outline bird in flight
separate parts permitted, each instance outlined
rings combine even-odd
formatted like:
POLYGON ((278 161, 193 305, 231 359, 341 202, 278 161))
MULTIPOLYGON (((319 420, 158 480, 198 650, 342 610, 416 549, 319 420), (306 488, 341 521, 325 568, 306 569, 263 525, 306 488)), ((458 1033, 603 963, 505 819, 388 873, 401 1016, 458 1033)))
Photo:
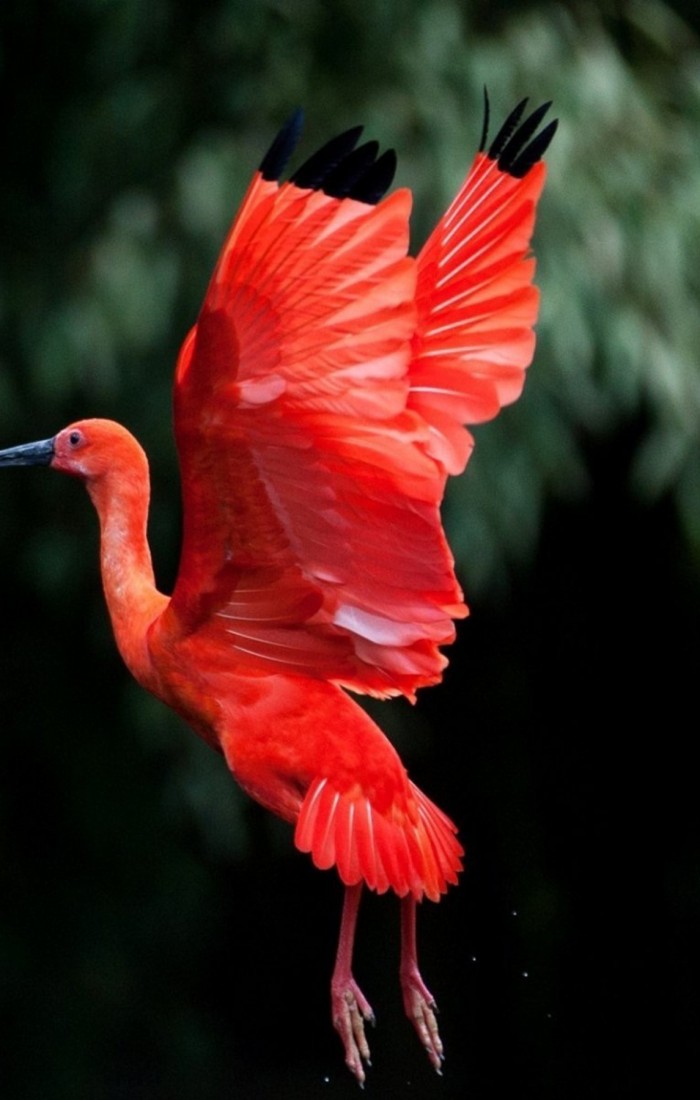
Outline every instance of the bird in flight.
POLYGON ((143 448, 124 427, 105 419, 75 421, 52 438, 0 451, 0 466, 46 465, 82 479, 99 515, 102 582, 119 652, 138 682, 179 713, 208 744, 222 753, 235 779, 250 796, 294 826, 294 842, 320 869, 335 867, 346 889, 331 987, 332 1018, 351 1071, 362 1084, 370 1055, 364 1026, 374 1015, 351 970, 355 926, 363 887, 400 896, 400 979, 405 1010, 437 1071, 444 1060, 434 1001, 418 969, 415 908, 422 897, 437 901, 461 871, 463 852, 450 819, 411 781, 394 747, 348 692, 415 698, 416 689, 440 681, 446 662, 440 648, 454 639, 454 620, 468 614, 438 513, 447 477, 463 471, 474 443, 465 426, 485 421, 519 396, 533 352, 538 299, 529 245, 546 170, 542 161, 557 124, 541 125, 549 103, 526 116, 523 100, 488 145, 488 99, 481 146, 457 196, 415 259, 409 255, 410 191, 389 191, 396 155, 360 138, 360 126, 332 139, 282 183, 302 126, 300 111, 282 129, 255 174, 217 262, 196 323, 182 345, 174 380, 174 425, 182 482, 183 530, 179 572, 170 598, 156 590, 148 542, 149 472, 143 448))

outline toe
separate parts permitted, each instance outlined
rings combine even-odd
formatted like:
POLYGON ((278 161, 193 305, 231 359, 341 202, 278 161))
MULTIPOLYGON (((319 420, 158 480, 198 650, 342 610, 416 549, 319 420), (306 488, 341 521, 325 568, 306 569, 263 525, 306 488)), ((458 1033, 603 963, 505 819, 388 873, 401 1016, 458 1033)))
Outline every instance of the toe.
POLYGON ((440 1036, 437 1021, 437 1008, 434 998, 423 982, 418 972, 402 975, 402 984, 404 1003, 407 1016, 413 1025, 434 1069, 441 1075, 444 1056, 443 1045, 440 1036))
POLYGON ((340 988, 334 988, 332 992, 333 1014, 333 1023, 344 1045, 346 1064, 361 1086, 365 1080, 365 1065, 370 1065, 370 1051, 365 1032, 365 1022, 374 1022, 374 1016, 371 1007, 355 982, 351 980, 340 988))

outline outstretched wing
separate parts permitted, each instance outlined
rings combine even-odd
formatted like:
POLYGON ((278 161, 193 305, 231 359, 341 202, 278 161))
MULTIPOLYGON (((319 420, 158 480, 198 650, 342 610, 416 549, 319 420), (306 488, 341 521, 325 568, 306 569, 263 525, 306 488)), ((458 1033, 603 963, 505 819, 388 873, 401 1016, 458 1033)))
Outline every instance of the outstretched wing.
MULTIPOLYGON (((445 660, 437 648, 453 639, 453 619, 466 613, 438 515, 446 474, 456 468, 458 423, 485 418, 487 388, 502 402, 515 397, 512 368, 522 373, 532 354, 531 328, 536 307, 526 253, 543 172, 537 167, 518 178, 504 152, 480 154, 460 194, 417 262, 408 257, 409 192, 401 189, 379 202, 393 175, 393 153, 378 156, 376 143, 357 146, 359 128, 342 135, 316 154, 286 184, 277 182, 299 133, 298 114, 280 134, 251 184, 215 269, 197 324, 183 345, 175 380, 175 427, 183 485, 184 527, 181 563, 175 590, 159 628, 175 635, 199 631, 230 649, 232 659, 258 668, 321 677, 376 695, 407 693, 439 679, 445 660), (444 339, 445 324, 458 341, 444 339)), ((527 134, 519 146, 521 159, 536 145, 527 134)))
POLYGON ((480 150, 462 187, 418 257, 417 328, 413 343, 409 405, 433 427, 430 452, 449 475, 462 472, 474 442, 462 425, 484 422, 520 395, 535 346, 533 327, 537 317, 539 296, 533 282, 535 262, 528 254, 538 200, 545 182, 545 165, 540 159, 556 131, 556 120, 536 133, 551 103, 546 103, 521 122, 527 100, 523 100, 509 115, 486 153, 488 102, 486 98, 484 131, 480 150))

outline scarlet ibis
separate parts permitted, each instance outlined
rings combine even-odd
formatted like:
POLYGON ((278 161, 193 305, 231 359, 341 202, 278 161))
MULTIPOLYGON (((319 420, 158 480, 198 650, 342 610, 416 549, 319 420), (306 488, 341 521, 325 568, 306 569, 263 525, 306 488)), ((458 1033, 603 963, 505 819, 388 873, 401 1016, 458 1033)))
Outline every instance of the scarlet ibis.
POLYGON ((533 352, 538 299, 529 244, 546 171, 542 159, 557 123, 540 128, 549 103, 524 118, 526 99, 516 107, 487 148, 488 100, 480 148, 462 187, 415 260, 408 255, 409 190, 388 192, 396 156, 360 139, 360 126, 328 142, 285 182, 280 181, 300 134, 302 116, 297 111, 278 135, 256 172, 221 252, 196 323, 182 345, 174 381, 174 426, 181 470, 184 525, 179 573, 170 599, 156 590, 146 532, 150 478, 145 453, 125 427, 102 418, 75 421, 51 439, 0 451, 2 466, 46 465, 82 479, 100 517, 102 583, 119 651, 136 680, 185 718, 202 738, 221 753, 243 790, 295 827, 294 842, 320 869, 335 866, 346 889, 332 986, 332 1019, 344 1046, 346 1064, 361 1084, 370 1055, 364 1029, 373 1012, 352 975, 353 938, 363 884, 382 894, 390 888, 401 898, 400 979, 405 1009, 436 1071, 444 1060, 432 996, 420 975, 416 947, 416 903, 424 897, 436 901, 457 878, 464 856, 451 820, 413 784, 391 743, 346 691, 414 699, 417 688, 440 681, 446 661, 439 648, 454 639, 453 620, 468 614, 438 513, 447 476, 463 470, 474 443, 464 425, 485 421, 519 396, 533 352))

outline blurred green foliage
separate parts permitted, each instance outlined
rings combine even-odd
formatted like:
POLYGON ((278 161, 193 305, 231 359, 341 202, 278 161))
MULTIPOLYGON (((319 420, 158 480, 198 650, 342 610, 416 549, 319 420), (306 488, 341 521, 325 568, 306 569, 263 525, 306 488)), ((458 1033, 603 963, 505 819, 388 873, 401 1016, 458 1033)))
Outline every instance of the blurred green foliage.
MULTIPOLYGON (((0 7, 3 167, 0 177, 0 445, 48 436, 76 416, 103 415, 122 421, 141 439, 151 458, 154 502, 151 535, 159 581, 167 590, 178 566, 179 496, 170 421, 170 384, 178 347, 198 310, 217 251, 255 166, 293 106, 308 111, 303 152, 356 121, 399 154, 398 180, 415 192, 414 243, 416 250, 460 183, 480 136, 483 84, 489 85, 494 123, 524 95, 552 100, 560 120, 535 239, 542 303, 537 352, 524 398, 494 423, 480 428, 469 474, 451 487, 446 509, 451 539, 471 601, 505 614, 509 581, 533 555, 552 502, 584 502, 619 485, 655 508, 686 544, 687 591, 694 590, 700 546, 700 191, 700 52, 697 5, 647 0, 532 2, 435 0, 149 0, 5 0, 0 7)), ((312 987, 295 938, 302 923, 318 941, 324 927, 291 891, 288 938, 270 916, 277 890, 297 878, 302 861, 281 860, 278 826, 240 800, 219 761, 118 669, 99 591, 95 524, 83 496, 50 476, 16 473, 0 485, 0 538, 4 747, 0 831, 3 889, 0 954, 17 1058, 9 1097, 170 1097, 259 1096, 297 1058, 300 1096, 323 1095, 317 1054, 290 1025, 288 1007, 263 998, 268 1030, 237 1004, 235 983, 216 985, 222 942, 232 943, 221 973, 234 974, 251 933, 282 940, 259 961, 261 989, 287 979, 297 991, 312 987), (228 1018, 218 1002, 231 988, 228 1018)), ((544 765, 496 723, 468 758, 475 775, 461 819, 526 897, 522 944, 539 959, 543 977, 535 1000, 550 1008, 562 994, 562 941, 575 925, 571 896, 544 857, 544 835, 558 826, 535 816, 544 765)), ((531 1095, 575 1096, 568 1065, 533 1021, 532 1004, 508 979, 509 1035, 539 1085, 531 1095)), ((477 879, 495 909, 469 915, 485 935, 504 935, 503 885, 477 879)), ((489 686, 516 712, 531 668, 525 664, 489 686)), ((675 886, 674 902, 683 914, 697 910, 697 887, 675 886)), ((398 706, 379 719, 402 737, 407 711, 398 706)), ((496 1014, 497 965, 479 990, 496 1014)), ((299 1012, 326 1022, 321 988, 318 1003, 301 999, 299 1012)), ((684 882, 690 855, 680 843, 672 882, 684 882)), ((309 873, 302 886, 324 907, 330 897, 309 873)), ((403 1065, 403 1040, 389 1036, 395 1065, 403 1065)), ((462 1028, 479 1022, 459 1017, 452 1048, 462 1044, 462 1028)), ((334 1037, 319 1057, 336 1069, 334 1037)), ((456 798, 462 782, 455 773, 444 788, 456 798)), ((536 703, 521 725, 537 729, 536 703)))
MULTIPOLYGON (((504 558, 531 552, 546 498, 585 492, 587 476, 579 448, 581 434, 611 432, 623 419, 642 418, 645 426, 632 477, 639 493, 673 492, 687 537, 700 546, 700 384, 695 354, 700 334, 696 309, 700 236, 697 190, 700 51, 695 33, 678 12, 655 0, 602 4, 468 5, 442 0, 426 3, 204 3, 72 2, 54 2, 40 21, 26 5, 7 3, 2 10, 8 166, 3 173, 2 358, 0 373, 0 432, 8 441, 33 429, 26 405, 36 408, 48 429, 74 413, 104 412, 126 421, 143 438, 161 476, 173 481, 167 410, 171 370, 179 342, 196 315, 212 262, 253 169, 290 107, 301 102, 308 110, 307 148, 359 117, 371 133, 399 149, 399 181, 415 191, 415 247, 419 246, 464 174, 479 133, 483 84, 489 86, 496 116, 524 93, 553 98, 563 124, 550 156, 550 178, 536 240, 543 302, 534 384, 514 412, 480 434, 474 473, 455 487, 450 525, 472 591, 503 577, 504 558), (38 48, 40 63, 25 69, 38 48)), ((173 539, 178 519, 160 511, 163 540, 173 539)))

